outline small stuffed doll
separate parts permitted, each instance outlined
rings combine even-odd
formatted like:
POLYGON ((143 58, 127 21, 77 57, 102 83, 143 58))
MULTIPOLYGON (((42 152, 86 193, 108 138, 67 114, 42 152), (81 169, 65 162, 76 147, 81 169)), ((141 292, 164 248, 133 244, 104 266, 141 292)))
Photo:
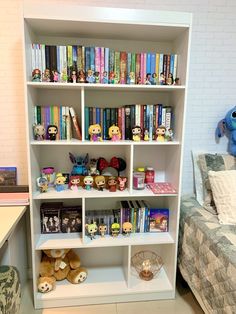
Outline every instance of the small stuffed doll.
POLYGON ((221 137, 222 137, 226 132, 229 138, 229 153, 234 156, 236 156, 236 105, 235 107, 230 110, 229 110, 224 119, 221 120, 218 124, 216 131, 216 136, 220 138, 221 137))
POLYGON ((109 138, 111 138, 111 141, 119 141, 121 139, 121 135, 120 130, 118 126, 113 125, 109 127, 109 130, 108 135, 109 133, 109 138))

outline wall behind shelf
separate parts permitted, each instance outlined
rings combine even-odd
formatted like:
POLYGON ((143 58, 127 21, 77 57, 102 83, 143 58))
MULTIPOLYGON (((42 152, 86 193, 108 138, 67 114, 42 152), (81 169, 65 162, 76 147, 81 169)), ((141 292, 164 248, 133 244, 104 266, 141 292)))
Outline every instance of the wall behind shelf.
MULTIPOLYGON (((191 12, 193 13, 193 26, 190 64, 189 83, 186 123, 184 160, 183 167, 183 193, 191 193, 193 189, 192 174, 191 149, 210 151, 225 151, 227 147, 227 140, 223 138, 219 144, 215 144, 214 133, 215 127, 220 119, 224 117, 226 111, 235 105, 236 94, 235 83, 236 64, 235 57, 236 43, 235 34, 236 30, 235 25, 236 4, 234 0, 180 0, 176 1, 170 0, 148 0, 144 1, 138 0, 94 0, 88 1, 82 0, 78 3, 84 5, 129 8, 138 9, 150 9, 191 12)), ((1 66, 0 77, 0 143, 1 147, 0 166, 6 166, 17 165, 19 184, 27 184, 27 162, 24 109, 22 50, 22 33, 21 29, 23 0, 1 0, 0 5, 0 62, 1 66)), ((57 5, 63 5, 78 4, 77 0, 50 0, 57 5)), ((39 3, 47 5, 48 0, 41 0, 39 3)))

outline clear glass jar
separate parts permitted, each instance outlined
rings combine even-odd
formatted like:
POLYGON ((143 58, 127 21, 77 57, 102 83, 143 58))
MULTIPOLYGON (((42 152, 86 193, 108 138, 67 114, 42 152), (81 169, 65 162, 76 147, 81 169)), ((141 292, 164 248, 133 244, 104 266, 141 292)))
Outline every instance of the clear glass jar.
POLYGON ((134 172, 133 175, 133 189, 140 190, 146 189, 145 188, 145 172, 134 172))

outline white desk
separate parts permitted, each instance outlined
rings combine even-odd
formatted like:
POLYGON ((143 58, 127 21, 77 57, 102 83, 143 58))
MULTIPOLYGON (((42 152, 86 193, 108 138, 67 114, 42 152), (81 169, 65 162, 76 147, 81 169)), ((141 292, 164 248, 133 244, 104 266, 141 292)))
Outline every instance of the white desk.
POLYGON ((25 213, 28 206, 20 206, 16 205, 14 206, 0 206, 0 265, 9 265, 16 266, 20 273, 21 281, 23 286, 27 279, 27 272, 28 264, 27 260, 26 223, 26 217, 25 213))

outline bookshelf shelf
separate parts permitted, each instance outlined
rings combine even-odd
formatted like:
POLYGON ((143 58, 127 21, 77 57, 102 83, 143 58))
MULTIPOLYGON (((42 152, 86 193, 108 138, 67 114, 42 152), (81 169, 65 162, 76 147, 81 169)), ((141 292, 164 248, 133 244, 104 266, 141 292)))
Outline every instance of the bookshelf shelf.
POLYGON ((56 83, 50 82, 46 83, 42 82, 27 82, 27 86, 37 89, 66 89, 71 90, 69 89, 80 90, 82 89, 87 90, 93 90, 110 91, 114 90, 135 91, 143 91, 141 92, 148 91, 146 92, 154 91, 169 92, 178 90, 182 90, 184 91, 186 87, 183 85, 174 85, 170 86, 164 85, 139 85, 117 84, 103 84, 75 83, 77 84, 69 83, 56 83))
MULTIPOLYGON (((30 4, 26 3, 24 9, 24 39, 25 103, 26 110, 28 155, 28 168, 30 187, 30 215, 31 222, 33 291, 35 308, 57 307, 146 300, 173 299, 175 294, 180 193, 170 194, 154 194, 150 189, 133 190, 133 173, 139 167, 153 167, 155 171, 155 182, 171 182, 177 191, 181 191, 183 144, 188 83, 188 69, 191 33, 191 14, 187 13, 87 7, 83 6, 58 6, 30 4), (144 55, 153 52, 169 56, 178 56, 177 74, 182 85, 148 85, 59 83, 31 82, 32 70, 32 44, 39 43, 56 46, 79 45, 86 47, 106 47, 115 51, 124 51, 136 54, 143 50, 144 55), (161 103, 165 108, 172 107, 171 111, 174 115, 174 141, 168 142, 147 141, 135 142, 130 140, 114 142, 110 141, 94 142, 87 141, 86 126, 88 108, 119 108, 124 111, 124 106, 131 104, 156 104, 156 117, 161 103), (103 156, 108 160, 115 156, 125 159, 127 168, 120 175, 128 178, 128 187, 123 191, 113 192, 81 189, 76 192, 69 190, 58 192, 54 189, 50 189, 45 193, 41 193, 37 190, 36 181, 43 167, 54 167, 57 172, 71 173, 72 165, 69 159, 69 151, 77 156, 88 153, 90 159, 103 156), (128 237, 120 235, 116 238, 109 236, 102 238, 98 236, 93 240, 86 236, 85 218, 89 211, 116 209, 121 200, 126 201, 144 200, 154 208, 169 208, 169 232, 136 233, 128 237), (74 286, 67 281, 56 282, 56 289, 46 294, 37 293, 37 283, 39 266, 43 249, 73 248, 80 256, 82 265, 88 269, 88 277, 84 283, 74 286), (82 133, 82 141, 77 139, 52 141, 47 140, 39 141, 33 140, 32 127, 38 117, 38 112, 47 117, 40 107, 49 105, 72 106, 77 114, 82 133), (41 234, 40 221, 40 207, 43 202, 57 202, 62 202, 67 206, 80 205, 82 209, 82 233, 41 234), (135 273, 131 265, 131 259, 134 254, 145 249, 154 251, 163 259, 164 265, 157 277, 149 282, 141 280, 135 273)), ((65 111, 59 111, 60 115, 65 111)))
POLYGON ((172 244, 175 242, 170 233, 166 232, 164 233, 142 233, 132 234, 128 237, 120 235, 116 238, 109 236, 102 238, 98 236, 94 240, 90 240, 86 235, 82 241, 81 235, 77 233, 65 234, 41 234, 35 246, 35 249, 38 250, 68 248, 83 248, 106 247, 124 246, 137 245, 141 245, 164 244, 172 244))

